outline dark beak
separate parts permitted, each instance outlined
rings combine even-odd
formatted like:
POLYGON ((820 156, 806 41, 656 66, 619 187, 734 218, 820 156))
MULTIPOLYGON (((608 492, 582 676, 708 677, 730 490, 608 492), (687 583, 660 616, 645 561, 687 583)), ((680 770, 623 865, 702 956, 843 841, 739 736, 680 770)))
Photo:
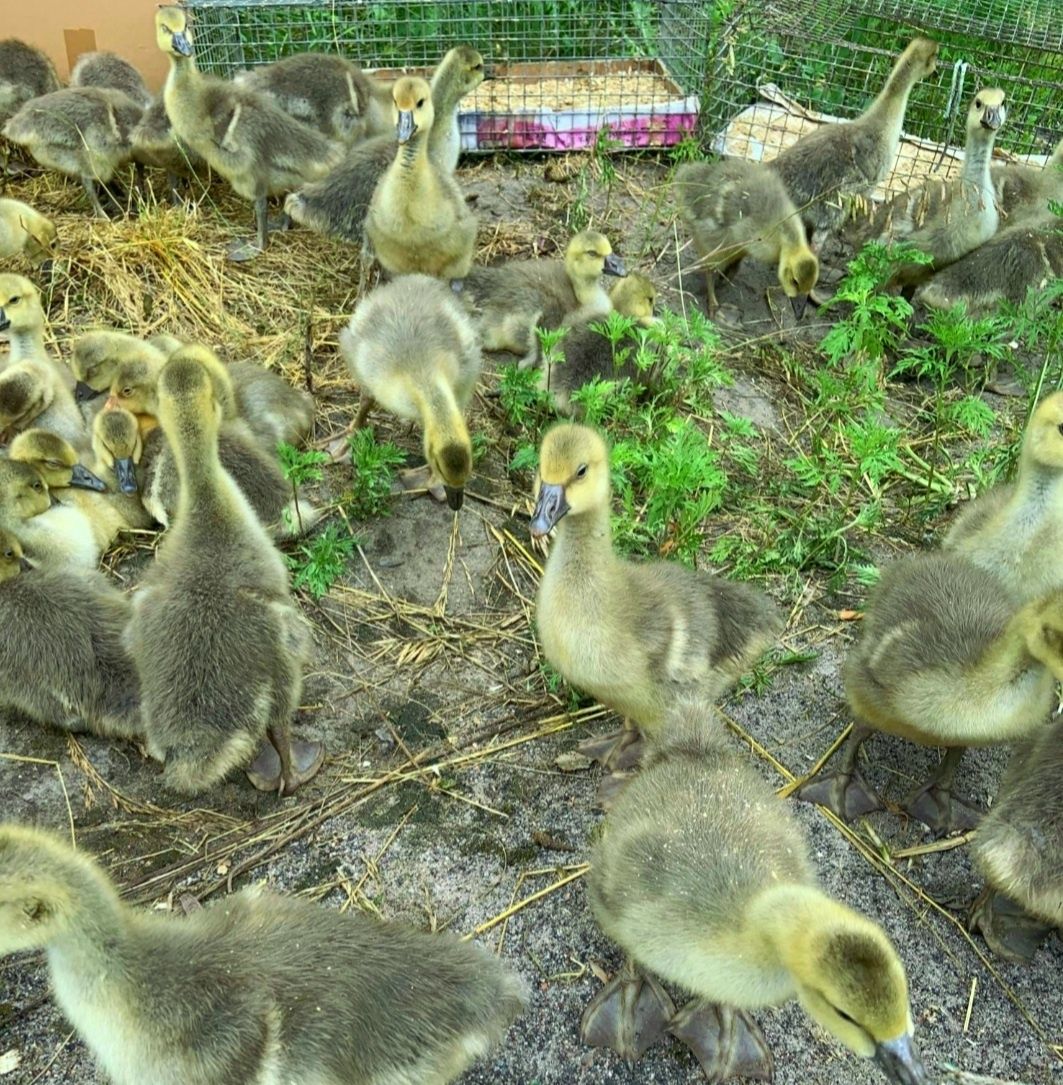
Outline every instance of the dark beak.
POLYGON ((185 57, 191 57, 193 52, 191 44, 184 32, 177 31, 172 36, 172 43, 174 51, 179 55, 185 57))
POLYGON ((563 485, 541 483, 537 501, 530 524, 531 535, 536 538, 546 536, 569 510, 563 485))
POLYGON ((790 303, 796 320, 800 321, 807 307, 809 298, 807 294, 802 294, 790 298, 790 303))
POLYGON ((73 465, 70 486, 99 492, 106 492, 106 484, 84 466, 79 463, 73 465))
POLYGON ((61 504, 55 492, 50 490, 48 494, 50 503, 50 507, 55 507, 61 504))
POLYGON ((880 1043, 876 1050, 875 1058, 890 1081, 900 1085, 927 1085, 926 1072, 917 1048, 911 1035, 905 1034, 895 1039, 880 1043))
POLYGON ((627 273, 623 261, 612 252, 605 257, 603 270, 606 275, 621 277, 625 277, 627 273))
POLYGON ((998 130, 1002 122, 1001 110, 998 108, 992 108, 984 110, 980 123, 983 128, 993 131, 998 130))
POLYGON ((77 381, 75 388, 75 400, 79 403, 87 402, 103 394, 103 390, 96 390, 83 381, 77 381))
POLYGON ((462 508, 464 497, 464 490, 460 487, 454 487, 444 484, 444 489, 447 503, 450 509, 456 511, 462 508))
POLYGON ((114 467, 116 479, 120 490, 123 494, 134 494, 138 492, 138 487, 133 460, 129 457, 116 459, 114 467))
POLYGON ((0 332, 6 331, 10 326, 10 321, 4 309, 0 308, 0 332))
POLYGON ((412 111, 400 111, 396 131, 397 139, 398 143, 403 144, 409 141, 416 131, 416 126, 414 120, 412 111))
POLYGON ((19 561, 19 567, 22 572, 27 572, 33 570, 33 566, 26 557, 21 557, 19 561))

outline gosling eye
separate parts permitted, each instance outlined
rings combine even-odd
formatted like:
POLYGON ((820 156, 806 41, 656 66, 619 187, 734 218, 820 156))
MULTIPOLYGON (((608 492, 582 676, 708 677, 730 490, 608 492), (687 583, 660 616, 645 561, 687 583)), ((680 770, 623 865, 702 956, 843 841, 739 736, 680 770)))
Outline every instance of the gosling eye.
POLYGON ((11 306, 19 304, 22 301, 21 296, 13 296, 8 299, 7 305, 11 306))
POLYGON ((9 548, 5 550, 3 555, 5 559, 10 560, 14 559, 15 555, 13 550, 9 548))
POLYGON ((835 1006, 832 1006, 836 1014, 846 1022, 858 1028, 861 1027, 857 1021, 850 1015, 841 1009, 835 1006))
POLYGON ((423 98, 416 103, 416 107, 419 109, 423 107, 425 103, 425 99, 423 98))
POLYGON ((983 104, 980 99, 976 99, 975 103, 975 107, 979 109, 983 108, 983 104))
POLYGON ((43 489, 43 484, 39 481, 35 481, 32 485, 32 490, 39 492, 43 489))
POLYGON ((588 469, 588 464, 581 464, 578 468, 576 474, 576 478, 583 478, 586 476, 588 469))
POLYGON ((61 469, 64 465, 60 461, 52 459, 53 460, 46 460, 45 463, 46 466, 53 469, 61 469))
POLYGON ((120 398, 131 398, 133 394, 133 387, 124 387, 120 392, 120 398))

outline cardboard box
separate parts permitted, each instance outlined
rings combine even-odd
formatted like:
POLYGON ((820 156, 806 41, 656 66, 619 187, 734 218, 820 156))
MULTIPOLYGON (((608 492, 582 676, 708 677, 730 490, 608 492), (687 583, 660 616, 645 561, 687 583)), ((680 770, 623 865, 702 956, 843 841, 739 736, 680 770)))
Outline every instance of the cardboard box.
POLYGON ((152 90, 161 88, 168 70, 168 60, 155 46, 154 17, 157 6, 156 0, 38 0, 32 4, 5 2, 1 36, 18 38, 43 50, 54 62, 60 79, 65 82, 73 65, 82 53, 99 49, 115 52, 134 65, 141 73, 152 90))

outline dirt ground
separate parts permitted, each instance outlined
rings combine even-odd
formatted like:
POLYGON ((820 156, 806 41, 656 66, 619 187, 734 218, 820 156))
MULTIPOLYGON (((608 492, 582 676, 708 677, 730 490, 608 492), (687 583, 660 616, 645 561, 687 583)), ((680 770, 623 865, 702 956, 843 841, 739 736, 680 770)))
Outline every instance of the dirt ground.
MULTIPOLYGON (((538 669, 531 620, 538 560, 526 533, 530 478, 507 469, 518 434, 508 433, 487 373, 470 425, 488 441, 463 511, 456 515, 422 497, 395 497, 388 517, 352 526, 361 544, 341 582, 321 602, 300 599, 316 628, 316 659, 307 676, 298 730, 325 742, 331 756, 317 780, 285 801, 254 792, 240 776, 195 801, 177 802, 158 785, 158 769, 132 746, 87 737, 71 738, 24 721, 0 717, 0 816, 70 832, 105 863, 130 900, 146 907, 179 909, 182 893, 209 900, 251 882, 482 939, 533 983, 534 1001, 495 1055, 463 1078, 471 1085, 581 1085, 640 1082, 668 1085, 705 1080, 691 1054, 674 1043, 661 1044, 635 1066, 581 1045, 579 1014, 620 958, 590 916, 582 874, 602 814, 594 806, 598 769, 563 771, 556 761, 588 733, 616 724, 591 704, 571 711, 568 691, 550 694, 538 669)), ((76 240, 49 300, 57 344, 104 314, 123 314, 131 331, 154 331, 172 315, 177 335, 216 319, 215 341, 233 356, 258 356, 300 379, 303 340, 310 344, 322 439, 349 418, 354 399, 335 352, 335 333, 349 315, 358 291, 354 250, 300 232, 278 237, 268 256, 244 268, 224 268, 222 243, 250 225, 250 209, 227 198, 187 220, 182 212, 159 212, 163 225, 87 224, 77 187, 39 178, 12 186, 12 194, 33 200, 76 240), (203 264, 201 296, 191 296, 192 272, 141 253, 165 284, 152 299, 126 296, 99 270, 126 244, 162 246, 158 238, 182 230, 194 237, 203 264), (311 252, 323 270, 307 300, 285 261, 305 261, 311 252), (229 277, 238 278, 260 302, 234 295, 229 277), (94 289, 109 299, 93 309, 94 289)), ((927 831, 892 812, 873 815, 848 831, 814 807, 792 802, 827 890, 883 923, 907 965, 919 1045, 935 1080, 1043 1085, 1059 1079, 1063 1051, 1062 944, 1052 936, 1029 968, 996 961, 963 923, 980 886, 965 845, 885 862, 881 856, 932 842, 927 831)), ((768 691, 726 701, 724 709, 766 777, 777 788, 809 771, 848 722, 838 670, 853 631, 837 612, 860 604, 862 595, 812 578, 798 599, 769 586, 791 618, 784 646, 814 653, 814 661, 776 671, 768 691)), ((556 181, 554 159, 463 165, 459 179, 475 195, 484 257, 550 254, 565 242, 582 175, 556 181)), ((593 185, 593 218, 630 265, 653 275, 671 307, 701 305, 700 279, 678 271, 691 260, 665 189, 666 166, 651 159, 623 159, 607 207, 601 184, 593 185)), ((3 1081, 31 1085, 103 1081, 48 997, 44 962, 33 956, 0 961, 0 1055, 14 1050, 20 1063, 3 1081)), ((773 432, 787 398, 782 380, 746 342, 784 335, 794 320, 770 273, 748 266, 735 284, 720 288, 736 384, 717 403, 773 432)), ((793 1004, 756 1014, 773 1048, 778 1085, 862 1085, 883 1080, 878 1069, 829 1042, 793 1004)), ((936 754, 878 735, 868 745, 867 776, 894 799, 922 778, 936 754)), ((1008 753, 999 749, 968 756, 962 780, 963 793, 988 804, 1008 753)), ((143 540, 110 559, 117 576, 129 585, 149 556, 143 540)), ((377 428, 417 458, 420 438, 384 417, 377 428)), ((352 469, 330 468, 321 496, 342 494, 352 469)), ((801 335, 823 333, 813 313, 801 335)))

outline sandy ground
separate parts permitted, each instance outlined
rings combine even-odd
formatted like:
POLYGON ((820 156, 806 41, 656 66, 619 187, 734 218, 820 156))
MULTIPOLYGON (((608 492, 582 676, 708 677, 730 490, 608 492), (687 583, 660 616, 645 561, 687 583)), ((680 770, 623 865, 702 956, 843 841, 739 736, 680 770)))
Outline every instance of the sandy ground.
MULTIPOLYGON (((64 736, 24 721, 0 717, 0 814, 67 832, 72 819, 80 846, 98 854, 134 902, 169 908, 185 892, 210 899, 253 880, 311 896, 332 907, 359 907, 435 929, 474 932, 533 983, 533 1003, 494 1056, 462 1079, 472 1085, 569 1085, 640 1082, 668 1085, 705 1080, 692 1056, 674 1043, 661 1044, 634 1067, 580 1043, 579 1014, 620 958, 589 913, 581 871, 602 816, 594 805, 598 770, 564 772, 555 762, 587 733, 616 723, 589 709, 571 716, 568 695, 547 693, 537 668, 528 619, 535 588, 524 511, 531 480, 506 469, 513 437, 502 432, 498 405, 482 393, 473 412, 473 429, 488 436, 488 452, 458 517, 422 498, 396 498, 390 517, 355 526, 363 546, 340 585, 320 603, 302 600, 317 629, 315 663, 307 678, 298 729, 327 743, 331 757, 320 777, 294 798, 277 802, 235 779, 195 802, 177 803, 157 786, 157 769, 132 746, 64 736), (507 908, 541 893, 505 919, 507 908)), ((982 941, 964 933, 965 910, 980 888, 965 846, 887 864, 868 858, 931 841, 925 829, 886 811, 845 832, 815 808, 792 802, 828 891, 883 923, 907 966, 919 1044, 936 1081, 952 1081, 948 1068, 1029 1085, 1059 1080, 1063 1040, 1062 945, 1053 936, 1028 968, 991 960, 982 941)), ((815 660, 776 672, 770 690, 728 701, 724 708, 773 787, 786 784, 771 758, 799 777, 821 756, 848 721, 837 670, 853 631, 837 612, 861 601, 851 590, 832 591, 812 578, 784 640, 787 648, 815 652, 815 660)), ((17 957, 0 963, 0 1052, 17 1051, 21 1065, 2 1080, 16 1085, 102 1082, 49 998, 41 958, 17 957)), ((671 305, 700 303, 696 275, 680 298, 672 211, 659 195, 660 165, 632 162, 624 167, 608 219, 631 224, 612 239, 630 263, 656 274, 671 305)), ((542 161, 478 165, 462 171, 483 222, 507 221, 530 249, 548 248, 567 234, 558 217, 573 188, 544 182, 542 161)), ((774 1052, 778 1085, 862 1085, 883 1080, 877 1068, 839 1049, 792 1004, 757 1014, 774 1052)), ((721 301, 737 307, 747 336, 776 332, 792 317, 765 274, 744 268, 740 282, 720 289, 721 301)), ((879 736, 867 744, 869 780, 895 800, 924 775, 935 754, 879 736)), ((771 428, 782 392, 753 353, 728 360, 738 380, 718 404, 771 428)), ((961 779, 964 793, 986 804, 1007 756, 1001 749, 970 755, 961 779)), ((418 438, 384 420, 381 431, 417 455, 418 438)), ((332 468, 324 489, 340 493, 351 468, 332 468)), ((328 418, 349 412, 349 400, 329 399, 328 418)), ((61 208, 77 213, 77 197, 64 190, 61 208)), ((119 566, 132 579, 141 555, 119 566)), ((314 366, 335 363, 330 345, 314 366)))

